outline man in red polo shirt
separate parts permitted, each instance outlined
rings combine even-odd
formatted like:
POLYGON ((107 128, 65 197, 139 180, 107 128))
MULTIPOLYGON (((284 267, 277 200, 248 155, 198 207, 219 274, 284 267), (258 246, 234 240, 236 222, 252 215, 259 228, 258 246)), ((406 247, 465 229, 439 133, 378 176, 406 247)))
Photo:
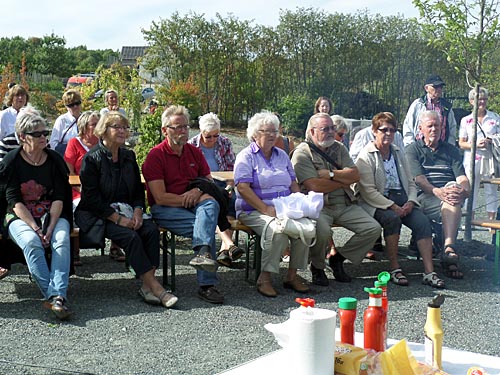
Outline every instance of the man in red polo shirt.
POLYGON ((209 195, 196 188, 187 190, 189 182, 197 177, 206 177, 211 179, 209 167, 201 151, 197 148, 187 143, 189 132, 189 114, 186 108, 182 106, 174 105, 167 108, 162 115, 162 130, 165 140, 150 151, 142 167, 142 171, 147 184, 147 196, 153 218, 160 226, 168 229, 177 235, 192 238, 192 245, 196 256, 188 263, 197 269, 197 276, 199 287, 198 296, 205 301, 216 304, 223 304, 224 296, 216 289, 217 280, 216 271, 217 267, 215 241, 215 233, 219 211, 219 204, 209 195))

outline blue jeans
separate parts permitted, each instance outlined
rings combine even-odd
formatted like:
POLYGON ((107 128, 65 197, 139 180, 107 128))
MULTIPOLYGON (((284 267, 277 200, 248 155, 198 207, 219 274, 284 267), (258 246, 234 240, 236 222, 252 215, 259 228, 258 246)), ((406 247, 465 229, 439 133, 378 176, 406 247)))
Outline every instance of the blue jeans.
MULTIPOLYGON (((151 214, 158 225, 171 231, 175 234, 185 237, 192 238, 192 245, 195 250, 198 246, 209 245, 212 259, 216 259, 215 233, 219 211, 219 205, 214 199, 207 199, 197 205, 193 208, 188 209, 180 207, 173 207, 158 205, 151 206, 151 214)), ((197 273, 197 278, 199 286, 212 285, 216 285, 218 281, 216 273, 198 270, 197 273)))
POLYGON ((46 300, 53 296, 61 296, 66 298, 69 279, 70 263, 70 225, 66 219, 59 218, 53 232, 51 240, 51 260, 50 271, 45 256, 45 250, 39 237, 28 224, 22 220, 18 219, 11 222, 8 228, 10 238, 21 248, 24 254, 29 270, 46 300))

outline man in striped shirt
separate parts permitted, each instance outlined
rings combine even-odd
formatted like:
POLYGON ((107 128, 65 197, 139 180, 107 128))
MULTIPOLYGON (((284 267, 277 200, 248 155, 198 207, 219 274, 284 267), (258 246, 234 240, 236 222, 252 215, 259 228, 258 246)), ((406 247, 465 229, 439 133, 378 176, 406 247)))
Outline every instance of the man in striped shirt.
POLYGON ((442 229, 444 240, 444 251, 442 255, 442 261, 445 274, 453 278, 462 278, 463 274, 458 269, 458 256, 455 252, 455 244, 461 217, 461 208, 464 201, 469 195, 470 185, 466 176, 459 151, 455 146, 441 140, 442 124, 438 113, 434 111, 423 111, 419 118, 419 130, 423 137, 406 147, 406 155, 416 183, 420 190, 418 197, 422 210, 431 220, 442 223, 442 229))

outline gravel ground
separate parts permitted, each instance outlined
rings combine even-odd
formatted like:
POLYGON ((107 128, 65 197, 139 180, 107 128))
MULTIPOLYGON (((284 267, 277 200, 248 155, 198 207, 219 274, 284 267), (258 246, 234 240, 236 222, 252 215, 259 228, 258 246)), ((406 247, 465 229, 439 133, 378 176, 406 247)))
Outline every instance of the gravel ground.
MULTIPOLYGON (((180 298, 176 308, 169 310, 143 303, 137 293, 138 283, 122 264, 113 261, 94 250, 82 250, 83 266, 77 269, 77 275, 71 277, 68 297, 75 314, 68 322, 60 322, 42 309, 39 290, 29 279, 26 266, 16 265, 11 274, 0 282, 0 374, 16 375, 25 374, 61 375, 68 374, 214 374, 275 350, 279 348, 271 334, 262 327, 269 322, 283 322, 296 305, 294 299, 298 295, 280 286, 287 266, 282 263, 281 274, 273 279, 280 296, 270 300, 258 294, 253 285, 245 281, 242 261, 234 269, 220 268, 220 288, 227 300, 221 307, 208 304, 196 298, 195 271, 187 265, 192 254, 189 240, 181 240, 179 244, 176 295, 180 298)), ((447 279, 446 300, 442 309, 445 346, 496 356, 500 356, 500 287, 492 284, 492 262, 484 258, 491 257, 493 249, 488 231, 474 231, 472 243, 461 242, 463 232, 459 234, 458 247, 465 276, 463 280, 447 279)), ((422 262, 407 256, 408 230, 403 230, 401 244, 401 264, 410 279, 410 287, 389 286, 389 336, 422 343, 427 304, 437 291, 421 284, 422 262)), ((336 310, 338 298, 345 296, 355 296, 359 301, 356 329, 362 331, 362 313, 367 304, 367 296, 362 287, 372 285, 378 272, 388 269, 388 263, 379 252, 379 261, 364 261, 360 266, 346 265, 346 271, 355 278, 350 284, 342 284, 331 280, 330 287, 313 287, 308 296, 315 298, 318 307, 336 310)), ((336 227, 335 238, 339 247, 350 235, 348 231, 336 227)), ((310 281, 310 273, 304 270, 301 275, 310 281)))

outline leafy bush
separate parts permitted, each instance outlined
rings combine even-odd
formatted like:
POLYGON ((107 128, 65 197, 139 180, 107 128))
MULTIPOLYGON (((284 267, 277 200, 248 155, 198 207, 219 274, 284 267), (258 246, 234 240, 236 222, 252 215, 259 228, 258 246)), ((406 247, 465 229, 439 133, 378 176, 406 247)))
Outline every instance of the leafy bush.
POLYGON ((314 101, 306 96, 305 94, 299 94, 297 95, 288 95, 282 98, 278 104, 278 111, 282 118, 284 128, 288 133, 299 137, 303 137, 306 129, 309 118, 312 116, 314 107, 314 101))
POLYGON ((140 167, 142 165, 147 155, 152 148, 158 144, 163 140, 163 136, 161 132, 161 117, 162 111, 158 110, 154 114, 142 115, 141 122, 139 128, 140 135, 138 143, 135 145, 134 150, 137 156, 137 160, 140 167))

